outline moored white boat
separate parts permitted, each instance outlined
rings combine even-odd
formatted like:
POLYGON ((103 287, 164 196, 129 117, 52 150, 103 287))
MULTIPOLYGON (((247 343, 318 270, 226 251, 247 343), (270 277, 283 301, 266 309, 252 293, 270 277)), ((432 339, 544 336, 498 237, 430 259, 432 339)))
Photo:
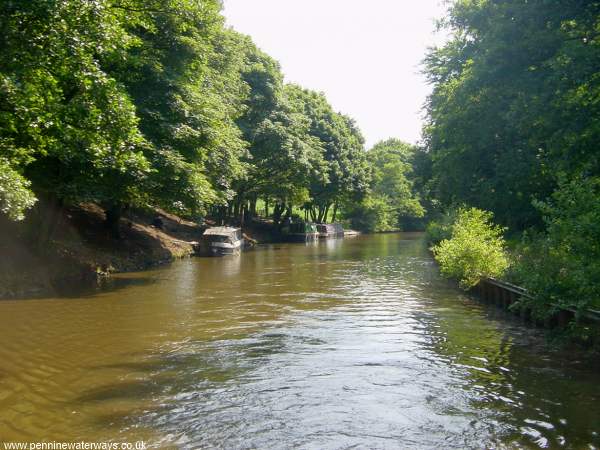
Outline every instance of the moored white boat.
POLYGON ((207 229, 203 234, 201 244, 201 253, 211 256, 216 256, 235 255, 240 254, 244 243, 241 229, 233 227, 213 227, 207 229))

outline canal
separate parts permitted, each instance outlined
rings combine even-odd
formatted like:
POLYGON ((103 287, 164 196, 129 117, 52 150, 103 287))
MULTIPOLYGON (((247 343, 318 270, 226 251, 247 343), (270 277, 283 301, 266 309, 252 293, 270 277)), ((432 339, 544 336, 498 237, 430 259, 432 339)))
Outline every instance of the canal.
POLYGON ((558 350, 547 344, 541 331, 524 326, 517 318, 468 298, 439 275, 420 234, 387 234, 308 244, 266 245, 239 257, 187 259, 153 271, 118 276, 102 291, 65 297, 0 302, 0 441, 145 441, 146 445, 170 448, 516 448, 600 448, 600 368, 576 353, 558 350))

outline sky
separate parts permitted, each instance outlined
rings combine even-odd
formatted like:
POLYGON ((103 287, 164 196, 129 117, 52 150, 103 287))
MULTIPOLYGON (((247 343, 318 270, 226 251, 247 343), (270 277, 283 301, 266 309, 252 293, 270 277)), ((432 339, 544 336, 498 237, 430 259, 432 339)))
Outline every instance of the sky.
POLYGON ((441 0, 303 0, 224 0, 224 13, 228 24, 238 31, 251 36, 258 47, 279 61, 286 80, 314 90, 324 92, 334 109, 355 118, 365 137, 368 148, 380 140, 394 137, 416 144, 420 140, 423 117, 422 108, 430 89, 420 71, 420 65, 428 46, 443 43, 444 33, 435 33, 435 19, 442 17, 445 10, 441 0))

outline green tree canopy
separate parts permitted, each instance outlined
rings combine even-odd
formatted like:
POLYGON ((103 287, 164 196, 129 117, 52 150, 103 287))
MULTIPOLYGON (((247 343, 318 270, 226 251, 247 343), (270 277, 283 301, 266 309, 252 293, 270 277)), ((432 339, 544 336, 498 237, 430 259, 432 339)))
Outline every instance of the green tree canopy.
MULTIPOLYGON (((91 200, 103 203, 132 200, 140 193, 139 187, 148 174, 149 165, 142 151, 146 142, 139 131, 135 109, 122 85, 107 73, 101 62, 117 58, 129 45, 129 41, 106 3, 69 0, 58 2, 33 0, 26 2, 2 2, 0 6, 0 40, 3 50, 0 55, 0 157, 9 168, 8 176, 13 180, 5 189, 15 188, 15 195, 22 199, 32 196, 25 191, 30 185, 21 176, 30 181, 34 192, 67 200, 91 200)), ((32 204, 28 199, 19 202, 24 208, 32 204)))
POLYGON ((360 200, 368 191, 371 174, 368 166, 364 149, 364 139, 354 121, 348 117, 335 112, 329 104, 323 94, 303 89, 296 85, 286 85, 286 93, 293 110, 304 115, 309 120, 309 134, 322 143, 324 164, 323 171, 317 173, 310 185, 310 208, 313 220, 320 222, 326 218, 329 210, 333 205, 334 210, 341 204, 354 200, 360 200))
POLYGON ((374 195, 382 196, 388 198, 393 209, 397 225, 402 217, 420 217, 424 216, 424 210, 420 202, 419 197, 415 192, 412 179, 413 165, 418 148, 394 138, 376 144, 369 152, 369 159, 373 168, 373 186, 372 191, 374 195))
POLYGON ((224 202, 233 196, 232 183, 244 175, 244 166, 239 162, 245 151, 245 145, 235 120, 240 114, 248 90, 241 77, 240 70, 243 63, 241 43, 233 33, 224 30, 224 20, 220 13, 221 3, 216 0, 197 1, 191 0, 146 1, 130 0, 117 6, 127 12, 127 20, 123 25, 132 41, 124 58, 112 62, 111 71, 126 87, 134 101, 140 118, 140 129, 152 145, 147 154, 155 169, 149 183, 149 195, 164 207, 190 213, 205 210, 206 206, 216 202, 224 202))
POLYGON ((398 139, 390 138, 377 144, 366 153, 371 173, 371 179, 368 195, 360 202, 347 209, 346 214, 354 228, 369 232, 397 230, 402 229, 403 219, 423 217, 425 211, 416 192, 413 180, 413 168, 418 150, 417 148, 398 139))
POLYGON ((597 69, 600 56, 600 2, 494 1, 457 0, 451 5, 447 19, 443 23, 453 36, 449 43, 431 51, 425 60, 425 71, 434 87, 427 106, 429 121, 426 131, 427 144, 433 158, 433 195, 446 204, 465 202, 494 212, 498 220, 516 229, 540 222, 540 217, 531 200, 546 198, 556 186, 557 175, 568 173, 597 173, 600 168, 597 147, 600 138, 599 113, 600 80, 597 69))

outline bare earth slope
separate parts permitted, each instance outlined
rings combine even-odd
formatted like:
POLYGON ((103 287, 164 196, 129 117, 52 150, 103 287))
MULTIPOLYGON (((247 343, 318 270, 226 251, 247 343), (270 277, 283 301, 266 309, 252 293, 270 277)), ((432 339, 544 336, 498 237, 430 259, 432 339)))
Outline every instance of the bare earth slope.
POLYGON ((26 223, 16 223, 0 220, 0 298, 26 297, 61 293, 73 286, 92 285, 109 273, 139 270, 194 254, 192 241, 198 241, 202 232, 202 227, 160 210, 145 212, 129 212, 120 220, 121 239, 115 239, 104 227, 104 213, 100 207, 94 204, 83 204, 75 207, 37 210, 35 216, 26 223), (162 230, 152 226, 152 221, 158 215, 163 223, 162 230), (53 222, 49 231, 35 224, 53 222))

